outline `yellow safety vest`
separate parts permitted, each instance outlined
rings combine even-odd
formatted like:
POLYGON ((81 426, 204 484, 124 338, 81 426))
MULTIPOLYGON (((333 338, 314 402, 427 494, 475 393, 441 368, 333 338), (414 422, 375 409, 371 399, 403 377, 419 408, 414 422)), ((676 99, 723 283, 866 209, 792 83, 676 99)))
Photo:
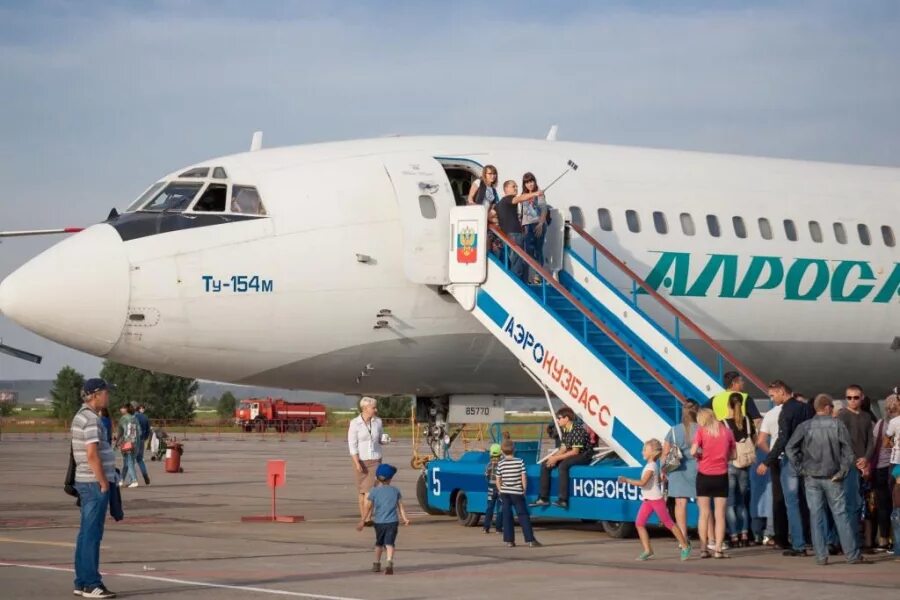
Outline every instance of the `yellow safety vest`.
MULTIPOLYGON (((736 392, 728 391, 723 391, 712 397, 712 409, 714 412, 717 420, 723 420, 730 417, 730 414, 728 402, 731 395, 736 392)), ((741 393, 743 398, 742 409, 742 417, 747 416, 746 405, 749 394, 745 393, 741 393)))

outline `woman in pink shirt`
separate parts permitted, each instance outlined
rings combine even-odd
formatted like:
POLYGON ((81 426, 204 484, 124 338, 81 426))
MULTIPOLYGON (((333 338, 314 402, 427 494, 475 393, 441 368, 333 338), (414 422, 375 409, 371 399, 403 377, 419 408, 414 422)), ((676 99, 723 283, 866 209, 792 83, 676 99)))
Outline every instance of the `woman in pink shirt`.
POLYGON ((710 555, 707 545, 710 534, 711 499, 713 499, 714 507, 715 558, 730 558, 722 549, 726 528, 726 516, 728 492, 728 462, 735 457, 736 444, 729 427, 716 420, 714 412, 709 409, 700 409, 697 419, 698 426, 690 452, 697 458, 697 503, 699 511, 698 528, 702 551, 700 557, 709 559, 710 555))

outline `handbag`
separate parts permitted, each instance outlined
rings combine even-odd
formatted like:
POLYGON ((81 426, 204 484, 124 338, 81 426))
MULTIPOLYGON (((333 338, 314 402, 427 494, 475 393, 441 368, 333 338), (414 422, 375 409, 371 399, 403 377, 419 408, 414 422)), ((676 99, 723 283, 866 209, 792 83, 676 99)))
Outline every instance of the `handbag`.
POLYGON ((120 449, 123 452, 132 452, 134 449, 134 443, 130 441, 126 441, 121 444, 120 449))
POLYGON ((79 498, 79 494, 74 485, 75 481, 76 463, 75 463, 73 450, 70 444, 70 453, 68 467, 64 483, 64 492, 72 497, 79 498))
POLYGON ((683 454, 681 448, 677 445, 674 426, 671 431, 672 435, 672 443, 666 456, 663 466, 663 471, 667 473, 673 472, 681 466, 683 459, 683 454))
POLYGON ((742 469, 747 468, 752 465, 756 457, 756 448, 750 432, 749 418, 745 417, 745 424, 747 435, 744 439, 736 443, 736 456, 732 463, 734 467, 742 469))

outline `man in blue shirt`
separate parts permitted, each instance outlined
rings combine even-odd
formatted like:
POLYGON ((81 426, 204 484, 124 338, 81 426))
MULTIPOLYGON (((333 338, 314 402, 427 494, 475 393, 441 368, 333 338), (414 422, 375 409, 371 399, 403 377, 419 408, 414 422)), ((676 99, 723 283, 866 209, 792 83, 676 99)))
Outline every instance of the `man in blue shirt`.
POLYGON ((134 415, 134 417, 140 428, 140 439, 138 444, 136 444, 135 456, 135 460, 142 473, 146 485, 150 485, 150 480, 145 462, 143 457, 145 448, 150 437, 151 431, 149 419, 145 416, 145 406, 139 405, 134 415))

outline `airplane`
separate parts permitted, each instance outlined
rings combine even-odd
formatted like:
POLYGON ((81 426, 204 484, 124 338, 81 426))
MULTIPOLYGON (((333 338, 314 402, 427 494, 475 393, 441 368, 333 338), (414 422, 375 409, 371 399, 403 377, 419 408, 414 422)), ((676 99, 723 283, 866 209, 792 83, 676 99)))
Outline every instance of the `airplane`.
MULTIPOLYGON (((900 380, 900 267, 895 234, 900 226, 900 169, 557 141, 554 130, 548 139, 447 136, 391 137, 264 149, 255 135, 252 150, 191 165, 164 176, 121 212, 68 237, 20 267, 0 284, 0 313, 38 335, 99 357, 160 372, 232 383, 347 393, 412 394, 422 397, 462 394, 534 395, 539 389, 503 340, 488 330, 453 292, 451 212, 466 205, 467 193, 487 163, 498 167, 500 184, 534 172, 540 187, 565 172, 569 161, 579 165, 545 192, 553 216, 546 242, 547 268, 556 278, 565 267, 565 243, 588 256, 597 251, 571 225, 593 238, 707 334, 730 357, 759 375, 757 383, 780 377, 808 396, 822 391, 840 394, 848 383, 862 383, 871 397, 881 397, 900 380)), ((662 320, 665 312, 650 307, 650 295, 614 269, 607 276, 620 293, 662 320)), ((683 344, 707 361, 697 335, 683 327, 683 344)))

